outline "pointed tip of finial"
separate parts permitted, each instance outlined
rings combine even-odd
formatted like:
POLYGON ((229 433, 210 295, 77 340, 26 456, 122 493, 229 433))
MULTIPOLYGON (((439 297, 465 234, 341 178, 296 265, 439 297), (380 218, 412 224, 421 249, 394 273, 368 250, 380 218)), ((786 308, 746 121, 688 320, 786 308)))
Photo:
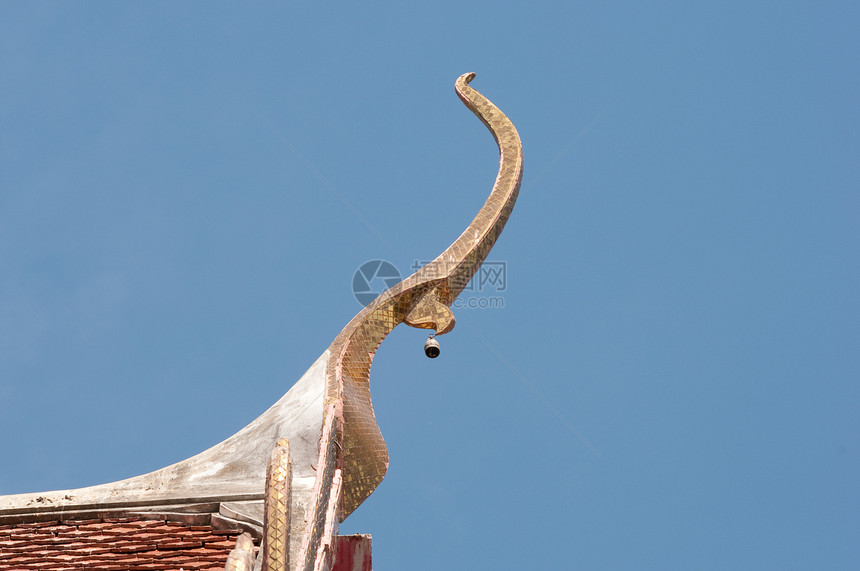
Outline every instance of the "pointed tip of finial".
POLYGON ((476 74, 473 71, 462 75, 455 81, 455 91, 463 102, 471 109, 471 104, 469 101, 469 97, 467 94, 475 90, 467 85, 475 78, 476 74))
POLYGON ((457 83, 468 84, 476 77, 476 73, 472 72, 470 72, 462 75, 458 78, 457 83))

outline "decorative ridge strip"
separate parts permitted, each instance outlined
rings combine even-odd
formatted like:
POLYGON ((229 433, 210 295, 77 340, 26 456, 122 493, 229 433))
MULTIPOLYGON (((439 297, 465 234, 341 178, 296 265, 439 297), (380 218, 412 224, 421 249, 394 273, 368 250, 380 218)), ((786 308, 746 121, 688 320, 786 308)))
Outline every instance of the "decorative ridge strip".
POLYGON ((282 438, 277 443, 271 455, 267 470, 266 483, 266 497, 264 509, 264 518, 262 571, 289 571, 289 543, 291 507, 291 480, 292 474, 288 440, 282 438))

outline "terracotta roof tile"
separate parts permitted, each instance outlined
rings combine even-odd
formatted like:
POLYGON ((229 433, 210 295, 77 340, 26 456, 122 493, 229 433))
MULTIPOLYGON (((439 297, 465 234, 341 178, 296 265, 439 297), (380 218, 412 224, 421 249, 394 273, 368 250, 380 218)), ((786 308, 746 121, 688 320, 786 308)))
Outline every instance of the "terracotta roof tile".
POLYGON ((179 571, 223 570, 227 556, 235 545, 235 539, 243 530, 214 529, 207 525, 189 525, 172 521, 125 517, 85 520, 53 521, 0 525, 0 571, 78 571, 85 569, 96 571, 179 571))

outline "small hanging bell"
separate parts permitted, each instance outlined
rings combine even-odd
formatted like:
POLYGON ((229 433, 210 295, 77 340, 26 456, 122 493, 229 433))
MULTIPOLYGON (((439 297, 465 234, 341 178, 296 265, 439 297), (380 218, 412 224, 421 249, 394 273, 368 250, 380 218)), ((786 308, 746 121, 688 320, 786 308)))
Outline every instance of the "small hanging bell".
POLYGON ((432 359, 438 357, 440 353, 440 347, 438 341, 436 341, 433 335, 430 335, 424 345, 424 351, 427 357, 432 359))

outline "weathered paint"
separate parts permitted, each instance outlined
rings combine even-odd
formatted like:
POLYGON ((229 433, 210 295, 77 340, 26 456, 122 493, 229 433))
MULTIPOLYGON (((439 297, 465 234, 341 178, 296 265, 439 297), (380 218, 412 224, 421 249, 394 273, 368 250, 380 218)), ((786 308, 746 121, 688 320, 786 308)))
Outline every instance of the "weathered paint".
POLYGON ((337 552, 334 565, 331 571, 372 571, 372 540, 370 535, 358 534, 359 535, 338 536, 337 547, 337 552))

